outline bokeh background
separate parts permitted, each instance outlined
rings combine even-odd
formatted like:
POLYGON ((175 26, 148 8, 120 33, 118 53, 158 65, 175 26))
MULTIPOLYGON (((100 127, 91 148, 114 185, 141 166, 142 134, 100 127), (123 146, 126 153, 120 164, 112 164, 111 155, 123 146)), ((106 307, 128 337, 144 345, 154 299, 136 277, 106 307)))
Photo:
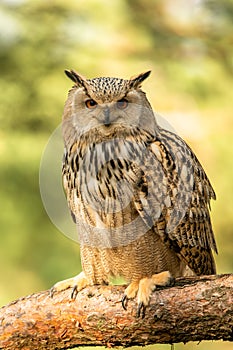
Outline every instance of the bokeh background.
MULTIPOLYGON (((232 248, 233 244, 233 123, 232 115, 233 109, 233 49, 233 0, 98 0, 69 0, 0 0, 0 205, 0 225, 1 229, 0 252, 0 305, 5 304, 18 297, 51 287, 56 281, 75 275, 80 271, 79 246, 56 229, 46 214, 40 197, 39 180, 40 158, 51 134, 60 123, 65 99, 72 84, 63 73, 64 68, 73 68, 87 77, 104 76, 129 77, 138 73, 151 69, 153 74, 143 85, 155 111, 163 115, 194 150, 204 167, 217 193, 217 201, 212 204, 212 218, 219 250, 216 260, 219 273, 233 272, 232 248)), ((174 349, 230 349, 231 344, 218 342, 203 342, 199 344, 176 345, 174 349)), ((170 349, 170 345, 156 345, 149 349, 170 349)))

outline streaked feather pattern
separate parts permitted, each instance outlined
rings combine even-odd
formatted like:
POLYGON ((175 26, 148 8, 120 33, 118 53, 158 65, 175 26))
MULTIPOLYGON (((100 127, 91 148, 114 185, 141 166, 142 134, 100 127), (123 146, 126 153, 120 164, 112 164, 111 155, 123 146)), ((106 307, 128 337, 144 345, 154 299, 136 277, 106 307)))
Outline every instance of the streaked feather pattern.
MULTIPOLYGON (((150 229, 160 236, 163 242, 183 259, 196 274, 208 273, 208 269, 215 272, 211 249, 217 251, 209 216, 209 203, 211 198, 215 198, 214 192, 205 173, 197 159, 186 143, 175 134, 161 129, 156 136, 132 128, 125 132, 124 138, 114 137, 105 140, 93 142, 86 146, 88 134, 78 140, 68 153, 70 157, 66 156, 63 169, 64 185, 71 210, 74 214, 80 232, 87 232, 83 244, 105 248, 110 248, 116 246, 124 246, 134 241, 150 229), (164 224, 162 230, 157 227, 161 220, 164 224)), ((96 134, 94 129, 91 134, 96 134)))
POLYGON ((210 200, 215 198, 215 193, 200 163, 188 145, 177 135, 158 126, 153 113, 144 93, 139 88, 143 75, 133 80, 126 80, 111 78, 99 78, 87 80, 71 72, 76 85, 71 90, 66 104, 63 119, 63 134, 65 145, 63 168, 63 182, 69 206, 76 223, 80 238, 82 263, 85 273, 91 284, 107 282, 109 275, 121 275, 131 281, 163 271, 168 270, 175 276, 184 275, 188 269, 197 275, 216 273, 212 250, 217 251, 209 213, 210 200), (98 102, 95 111, 87 111, 84 102, 88 97, 98 102), (117 101, 127 98, 129 112, 117 111, 117 101), (108 127, 102 125, 107 107, 112 121, 108 127))

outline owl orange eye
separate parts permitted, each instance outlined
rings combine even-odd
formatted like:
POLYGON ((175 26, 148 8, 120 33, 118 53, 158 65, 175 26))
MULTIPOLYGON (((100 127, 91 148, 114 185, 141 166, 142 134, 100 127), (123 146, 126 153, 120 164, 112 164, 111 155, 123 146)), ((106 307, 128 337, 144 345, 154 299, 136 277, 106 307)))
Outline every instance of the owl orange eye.
POLYGON ((90 99, 86 101, 85 104, 87 108, 92 109, 96 108, 97 104, 97 102, 96 102, 92 99, 90 99))
POLYGON ((128 101, 124 98, 118 101, 117 102, 117 107, 120 109, 125 109, 128 105, 128 101))

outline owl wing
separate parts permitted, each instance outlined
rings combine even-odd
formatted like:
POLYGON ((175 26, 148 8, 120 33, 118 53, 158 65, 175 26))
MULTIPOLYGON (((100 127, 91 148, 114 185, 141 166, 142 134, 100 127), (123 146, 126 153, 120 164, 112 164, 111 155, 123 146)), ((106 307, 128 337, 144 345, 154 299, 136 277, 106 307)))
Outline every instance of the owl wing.
POLYGON ((215 273, 215 265, 211 250, 212 248, 217 253, 217 249, 211 224, 209 211, 211 198, 215 199, 215 193, 200 163, 192 151, 185 142, 174 133, 162 129, 158 138, 148 145, 148 155, 145 160, 145 170, 141 180, 141 184, 135 197, 135 206, 140 214, 150 227, 153 221, 155 231, 159 234, 164 243, 176 252, 197 275, 215 273))

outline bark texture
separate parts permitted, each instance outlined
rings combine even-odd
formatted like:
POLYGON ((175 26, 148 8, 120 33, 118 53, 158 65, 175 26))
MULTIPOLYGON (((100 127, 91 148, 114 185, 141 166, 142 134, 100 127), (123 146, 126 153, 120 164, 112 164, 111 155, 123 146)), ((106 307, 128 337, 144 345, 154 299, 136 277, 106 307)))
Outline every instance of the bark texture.
POLYGON ((183 278, 177 280, 175 286, 165 289, 158 289, 153 294, 150 305, 147 309, 145 318, 136 318, 136 301, 129 301, 127 311, 123 310, 121 302, 125 286, 97 286, 86 288, 78 294, 76 300, 70 300, 71 289, 57 294, 51 299, 48 291, 37 293, 19 299, 0 309, 0 349, 12 350, 19 349, 65 349, 77 346, 92 345, 104 345, 110 347, 122 345, 124 346, 143 345, 159 343, 171 343, 207 340, 218 340, 233 341, 233 275, 221 275, 183 278))

